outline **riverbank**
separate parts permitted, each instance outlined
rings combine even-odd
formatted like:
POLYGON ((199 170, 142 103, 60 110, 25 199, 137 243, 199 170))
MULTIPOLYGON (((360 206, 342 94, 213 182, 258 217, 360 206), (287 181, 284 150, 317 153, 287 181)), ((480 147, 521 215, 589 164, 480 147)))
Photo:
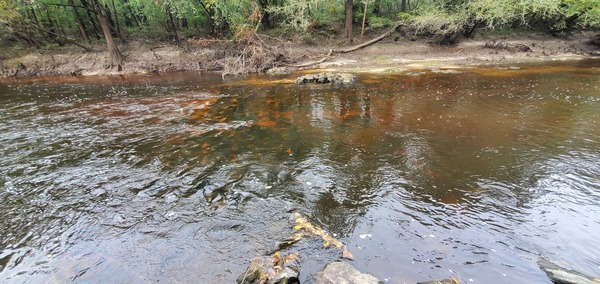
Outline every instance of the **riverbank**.
POLYGON ((91 51, 85 51, 72 47, 56 48, 42 51, 18 52, 5 51, 0 62, 0 77, 69 76, 119 75, 189 71, 199 71, 220 72, 225 75, 252 72, 249 68, 245 69, 241 68, 248 61, 260 56, 263 66, 254 69, 265 71, 274 67, 346 70, 374 72, 388 72, 410 68, 479 65, 593 58, 600 56, 600 47, 591 40, 596 37, 594 32, 580 32, 568 36, 558 37, 542 34, 477 36, 473 39, 464 39, 454 46, 440 46, 427 39, 412 40, 408 38, 392 35, 385 39, 372 45, 351 52, 331 54, 331 50, 344 48, 345 43, 330 39, 324 39, 318 44, 288 41, 270 38, 266 38, 262 45, 271 47, 271 52, 247 51, 254 46, 234 43, 229 41, 195 40, 191 39, 179 45, 161 43, 157 44, 134 42, 122 46, 125 60, 122 71, 105 67, 108 55, 102 44, 93 47, 91 51), (226 52, 237 49, 239 52, 226 52))

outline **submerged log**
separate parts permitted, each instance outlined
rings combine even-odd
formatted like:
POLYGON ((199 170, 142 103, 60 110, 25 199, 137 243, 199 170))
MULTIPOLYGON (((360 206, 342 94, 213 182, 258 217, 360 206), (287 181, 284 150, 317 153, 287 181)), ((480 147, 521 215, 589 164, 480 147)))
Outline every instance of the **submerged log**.
POLYGON ((553 283, 560 284, 596 284, 600 283, 600 279, 593 279, 593 278, 573 270, 569 270, 559 266, 558 265, 547 260, 541 259, 538 263, 539 267, 546 273, 553 283))

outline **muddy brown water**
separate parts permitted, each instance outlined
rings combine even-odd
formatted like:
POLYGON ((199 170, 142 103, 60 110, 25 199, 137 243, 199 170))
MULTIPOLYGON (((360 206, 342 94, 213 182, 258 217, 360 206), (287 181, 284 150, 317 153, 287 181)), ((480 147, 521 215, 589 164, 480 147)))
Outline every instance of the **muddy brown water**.
MULTIPOLYGON (((74 79, 57 78, 1 82, 0 87, 0 229, 0 283, 233 283, 253 256, 267 254, 277 243, 293 233, 295 209, 345 243, 354 256, 353 266, 391 283, 411 283, 454 276, 466 283, 551 283, 535 263, 542 257, 592 276, 600 274, 600 60, 581 61, 462 69, 458 73, 420 70, 384 75, 359 75, 359 83, 349 87, 292 85, 279 82, 290 77, 257 76, 222 80, 220 76, 191 74, 74 79)), ((325 249, 319 239, 305 239, 282 253, 299 252, 302 282, 314 284, 314 275, 328 262, 340 260, 342 254, 334 248, 325 249)))

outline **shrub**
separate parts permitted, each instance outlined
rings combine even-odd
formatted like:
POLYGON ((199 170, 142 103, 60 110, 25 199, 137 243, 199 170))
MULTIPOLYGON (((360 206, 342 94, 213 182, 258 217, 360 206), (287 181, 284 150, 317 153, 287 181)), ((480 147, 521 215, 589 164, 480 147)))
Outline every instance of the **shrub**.
POLYGON ((393 21, 389 19, 381 17, 373 16, 372 16, 368 18, 368 20, 369 26, 375 28, 388 27, 393 25, 393 21))

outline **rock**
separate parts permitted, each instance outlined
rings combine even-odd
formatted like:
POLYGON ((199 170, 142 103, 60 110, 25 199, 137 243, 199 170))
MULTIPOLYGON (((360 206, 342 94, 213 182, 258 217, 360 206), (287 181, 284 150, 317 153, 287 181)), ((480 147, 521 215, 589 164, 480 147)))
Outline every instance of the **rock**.
POLYGON ((323 270, 317 274, 316 281, 317 284, 379 284, 384 282, 369 274, 362 273, 357 270, 347 263, 343 262, 334 262, 327 265, 324 270, 323 270))
POLYGON ((538 263, 539 267, 546 273, 553 283, 562 284, 596 284, 600 283, 599 281, 576 271, 568 270, 557 265, 547 260, 541 259, 538 263))
POLYGON ((323 72, 325 73, 310 74, 302 76, 297 78, 296 84, 301 85, 310 83, 329 84, 351 84, 355 82, 357 78, 353 74, 347 73, 335 73, 323 72))
POLYGON ((458 279, 451 278, 449 279, 438 280, 423 282, 419 282, 416 284, 460 284, 460 281, 456 280, 458 279))
POLYGON ((239 284, 256 284, 260 283, 271 284, 286 284, 299 283, 299 269, 295 266, 287 265, 277 271, 273 265, 273 258, 269 256, 264 256, 260 257, 254 257, 246 271, 239 276, 236 281, 239 284))

